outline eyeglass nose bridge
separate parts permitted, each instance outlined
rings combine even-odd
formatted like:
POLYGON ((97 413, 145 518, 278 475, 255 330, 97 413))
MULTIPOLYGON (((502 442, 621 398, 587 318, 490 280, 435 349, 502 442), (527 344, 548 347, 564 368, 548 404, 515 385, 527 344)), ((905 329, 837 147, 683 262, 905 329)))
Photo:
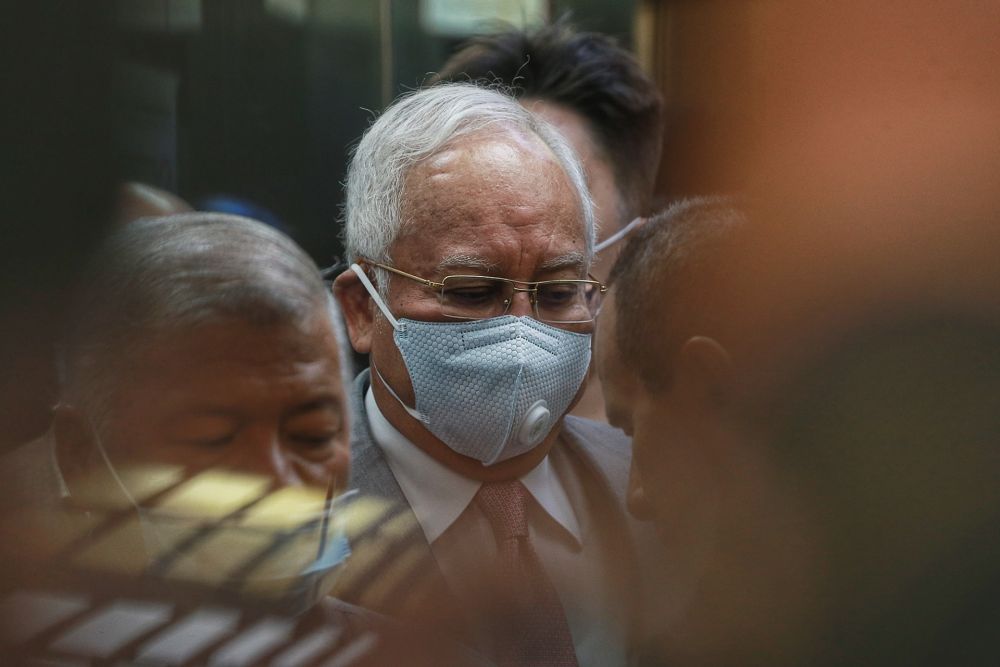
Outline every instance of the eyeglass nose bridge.
POLYGON ((538 288, 537 284, 525 283, 532 286, 528 287, 520 287, 513 281, 509 281, 511 292, 510 296, 504 299, 503 304, 503 312, 508 313, 513 303, 513 298, 517 292, 527 293, 533 311, 538 317, 537 304, 537 296, 538 288))

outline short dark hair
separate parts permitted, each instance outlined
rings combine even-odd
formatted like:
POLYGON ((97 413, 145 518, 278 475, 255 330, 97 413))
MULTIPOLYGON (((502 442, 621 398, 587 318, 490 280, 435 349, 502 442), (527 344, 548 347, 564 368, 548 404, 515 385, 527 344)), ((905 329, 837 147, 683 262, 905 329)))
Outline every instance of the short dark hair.
POLYGON ((729 247, 737 230, 745 225, 746 219, 729 198, 721 197, 696 197, 675 202, 630 234, 611 271, 608 282, 615 294, 616 338, 623 363, 636 370, 638 376, 649 389, 656 391, 669 387, 673 355, 690 335, 718 335, 717 314, 707 294, 715 276, 724 269, 719 262, 725 248, 729 247))
POLYGON ((327 311, 328 291, 314 262, 289 237, 261 223, 232 215, 195 213, 135 220, 109 236, 92 257, 80 279, 61 346, 60 363, 63 397, 88 409, 102 421, 120 369, 128 364, 136 348, 174 332, 218 320, 234 319, 250 326, 304 324, 327 311))
POLYGON ((660 157, 663 130, 662 97, 654 84, 631 54, 609 37, 598 33, 577 31, 565 17, 531 31, 511 28, 494 34, 477 36, 463 45, 430 80, 431 84, 449 81, 477 80, 508 85, 517 98, 533 98, 560 104, 586 118, 598 147, 611 164, 626 216, 632 217, 648 212, 660 157))

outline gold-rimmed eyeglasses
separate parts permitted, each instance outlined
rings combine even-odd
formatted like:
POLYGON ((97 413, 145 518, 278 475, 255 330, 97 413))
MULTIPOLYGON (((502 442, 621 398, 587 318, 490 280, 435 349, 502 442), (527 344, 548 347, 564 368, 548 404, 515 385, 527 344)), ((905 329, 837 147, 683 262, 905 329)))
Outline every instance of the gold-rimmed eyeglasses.
POLYGON ((508 312, 516 292, 527 292, 536 317, 540 321, 558 324, 588 323, 593 321, 608 287, 594 279, 563 279, 540 281, 520 281, 492 276, 470 275, 448 275, 438 282, 420 277, 366 258, 363 262, 420 283, 437 292, 444 316, 455 319, 476 320, 499 316, 508 312))

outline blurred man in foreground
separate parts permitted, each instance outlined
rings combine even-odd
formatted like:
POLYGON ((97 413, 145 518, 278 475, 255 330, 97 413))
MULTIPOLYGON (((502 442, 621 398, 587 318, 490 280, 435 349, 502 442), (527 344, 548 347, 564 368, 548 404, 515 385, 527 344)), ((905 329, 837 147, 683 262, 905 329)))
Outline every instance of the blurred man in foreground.
POLYGON ((435 560, 423 579, 443 578, 435 598, 439 608, 454 594, 460 614, 453 626, 504 664, 624 664, 633 552, 622 500, 628 463, 628 442, 612 429, 565 415, 577 398, 589 367, 591 332, 603 285, 588 276, 595 241, 592 208, 581 166, 560 134, 508 96, 467 83, 428 87, 396 102, 369 128, 355 152, 347 180, 346 245, 353 264, 335 283, 354 348, 370 355, 371 365, 355 382, 358 413, 352 438, 353 484, 366 491, 408 504, 423 529, 422 546, 435 560))
POLYGON ((265 664, 315 664, 337 653, 370 665, 398 661, 400 645, 419 662, 425 655, 401 629, 388 638, 386 626, 369 614, 324 597, 350 549, 348 535, 366 532, 387 511, 381 506, 349 504, 339 497, 348 475, 348 423, 344 347, 339 342, 339 315, 315 264, 291 240, 263 224, 236 216, 190 214, 134 221, 114 233, 99 250, 82 277, 62 352, 63 389, 53 428, 63 498, 22 507, 3 517, 5 578, 0 582, 0 639, 7 655, 23 657, 114 659, 123 664, 265 664), (354 522, 355 511, 374 519, 354 522))
POLYGON ((767 652, 766 629, 781 627, 790 620, 774 613, 771 600, 798 586, 795 563, 778 564, 795 535, 780 533, 780 527, 794 520, 795 504, 785 505, 781 496, 773 496, 747 436, 728 397, 730 374, 728 353, 706 291, 714 273, 723 269, 714 261, 745 223, 743 215, 722 199, 696 199, 679 202, 630 235, 611 274, 610 293, 602 309, 596 344, 596 361, 606 399, 608 420, 633 437, 633 458, 628 497, 629 509, 634 515, 655 521, 668 562, 662 567, 668 574, 653 624, 670 634, 668 660, 730 664, 767 652))
POLYGON ((1000 328, 995 308, 979 298, 996 290, 972 281, 961 290, 911 291, 925 280, 922 269, 955 256, 927 246, 905 261, 866 266, 880 235, 855 211, 856 218, 813 214, 823 225, 797 229, 784 206, 773 205, 763 225, 759 206, 749 221, 726 200, 680 201, 631 236, 613 271, 597 337, 597 361, 607 395, 609 420, 633 435, 634 457, 628 504, 633 513, 654 520, 671 567, 663 588, 655 653, 668 665, 995 664, 1000 648, 990 628, 1000 615, 996 599, 1000 496, 995 485, 1000 417, 1000 328))
MULTIPOLYGON (((596 253, 591 272, 598 280, 606 280, 620 246, 612 238, 634 219, 649 214, 663 140, 663 105, 661 94, 633 56, 607 35, 576 30, 565 18, 529 31, 514 29, 475 37, 449 58, 431 82, 475 80, 489 84, 502 83, 527 107, 561 131, 583 164, 594 208, 598 244, 610 240, 610 246, 596 253)), ((597 377, 592 379, 572 414, 604 421, 604 407, 597 377)))

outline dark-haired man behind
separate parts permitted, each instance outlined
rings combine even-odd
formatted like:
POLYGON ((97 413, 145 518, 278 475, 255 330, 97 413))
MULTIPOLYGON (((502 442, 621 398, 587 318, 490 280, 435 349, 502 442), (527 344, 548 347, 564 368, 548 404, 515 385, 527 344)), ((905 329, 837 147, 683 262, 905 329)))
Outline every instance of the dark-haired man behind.
MULTIPOLYGON (((661 150, 663 133, 662 98, 654 82, 644 72, 633 56, 607 35, 576 30, 565 18, 529 31, 514 29, 475 37, 452 55, 430 82, 475 80, 506 85, 523 104, 562 131, 583 163, 595 208, 599 241, 609 237, 635 217, 649 213, 661 150)), ((599 280, 604 280, 614 258, 608 251, 596 260, 591 270, 599 280)))
MULTIPOLYGON (((622 229, 630 220, 649 213, 663 139, 663 104, 661 94, 633 56, 607 35, 576 30, 567 20, 562 19, 530 31, 515 29, 475 37, 454 54, 431 79, 431 83, 473 80, 507 85, 523 104, 561 131, 582 161, 594 205, 599 243, 622 229)), ((593 377, 573 414, 603 421, 604 417, 599 386, 593 377)), ((599 280, 604 281, 617 253, 616 245, 596 254, 591 273, 599 280)))

